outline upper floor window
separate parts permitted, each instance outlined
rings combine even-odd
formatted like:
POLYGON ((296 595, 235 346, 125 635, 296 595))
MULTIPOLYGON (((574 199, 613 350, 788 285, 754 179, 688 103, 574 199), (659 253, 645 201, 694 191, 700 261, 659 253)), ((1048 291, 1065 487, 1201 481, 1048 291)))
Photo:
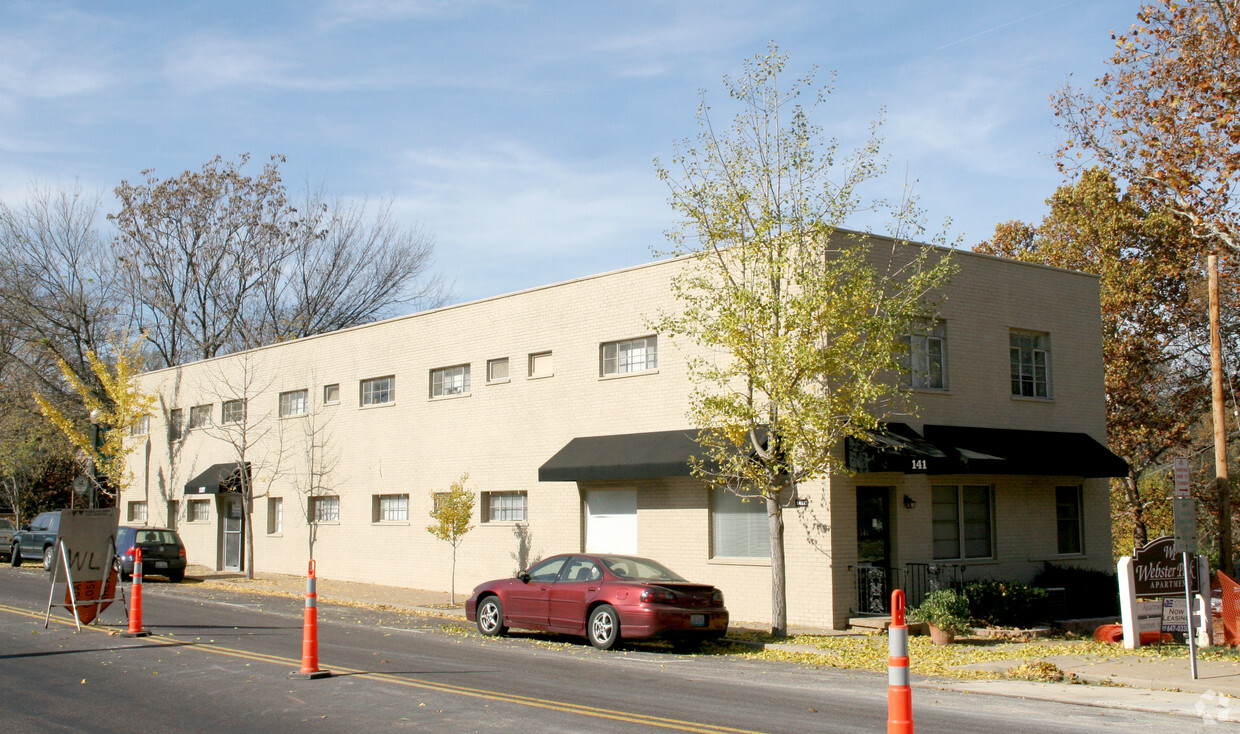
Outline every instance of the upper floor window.
POLYGON ((211 426, 211 421, 212 405, 199 405, 190 408, 188 428, 191 429, 211 426))
POLYGON ((501 382, 509 380, 509 361, 507 357, 489 360, 487 363, 487 382, 501 382))
POLYGON ((245 421, 245 401, 240 399, 223 401, 222 408, 222 423, 239 423, 245 421))
POLYGON ((460 365, 452 367, 436 369, 431 372, 431 397, 438 397, 469 394, 470 390, 470 365, 460 365))
POLYGON ((130 435, 135 436, 146 435, 149 431, 149 415, 143 415, 135 418, 130 427, 130 435))
POLYGON ((528 377, 548 377, 553 375, 553 367, 552 352, 548 351, 547 352, 535 353, 530 354, 528 358, 528 377))
POLYGON ((182 435, 182 429, 184 421, 182 409, 171 409, 168 414, 168 420, 167 431, 170 439, 179 439, 182 435))
POLYGON ((383 377, 364 380, 360 382, 361 402, 362 406, 380 405, 394 402, 394 391, 395 379, 393 375, 383 377))
POLYGON ((284 392, 279 394, 279 413, 280 417, 287 417, 305 415, 308 409, 308 391, 304 389, 284 392))
POLYGON ((323 400, 324 404, 335 404, 340 402, 340 387, 338 383, 325 385, 323 389, 323 400))
POLYGON ((939 320, 924 320, 915 326, 913 332, 901 338, 908 350, 903 357, 903 369, 902 380, 904 385, 911 388, 941 390, 947 389, 945 366, 946 324, 939 320))
POLYGON ((652 370, 658 367, 657 335, 635 339, 601 344, 600 356, 601 362, 600 372, 603 376, 652 370))
POLYGON ((1010 334, 1011 392, 1012 396, 1049 398, 1050 347, 1048 334, 1028 331, 1012 330, 1010 334))

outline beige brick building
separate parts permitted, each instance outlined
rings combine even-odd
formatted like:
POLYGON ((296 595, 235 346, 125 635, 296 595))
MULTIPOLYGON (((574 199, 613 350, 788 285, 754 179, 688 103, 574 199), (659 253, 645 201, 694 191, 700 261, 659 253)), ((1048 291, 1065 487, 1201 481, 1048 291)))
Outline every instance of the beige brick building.
MULTIPOLYGON (((426 532, 433 497, 466 472, 478 500, 476 524, 458 551, 457 593, 553 553, 597 549, 656 557, 685 577, 722 587, 734 620, 769 620, 770 563, 761 506, 710 493, 687 472, 689 386, 683 352, 649 326, 657 311, 674 308, 669 280, 686 262, 673 259, 430 311, 143 375, 143 388, 159 396, 159 413, 135 431, 134 488, 120 498, 123 516, 132 522, 176 526, 187 543, 190 563, 239 570, 244 562, 244 513, 228 479, 243 455, 255 484, 253 557, 256 571, 304 574, 312 537, 318 575, 427 589, 448 589, 451 548, 426 532)), ((1106 476, 1122 472, 1122 463, 1106 450, 1098 281, 1091 276, 959 251, 940 321, 911 339, 913 358, 908 380, 918 414, 890 427, 888 452, 858 444, 842 447, 855 473, 800 488, 801 505, 785 512, 789 624, 842 628, 858 612, 879 611, 891 582, 917 591, 956 577, 1030 579, 1045 561, 1108 568, 1111 548, 1106 476)))

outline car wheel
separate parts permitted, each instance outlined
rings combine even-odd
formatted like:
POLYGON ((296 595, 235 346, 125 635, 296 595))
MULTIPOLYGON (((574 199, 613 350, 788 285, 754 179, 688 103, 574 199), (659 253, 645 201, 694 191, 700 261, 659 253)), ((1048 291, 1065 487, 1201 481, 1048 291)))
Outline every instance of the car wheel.
POLYGON ((20 547, 18 544, 14 543, 11 548, 10 559, 10 565, 14 567, 20 566, 22 562, 22 559, 20 551, 20 547))
POLYGON ((44 548, 43 555, 43 567, 45 571, 52 571, 55 558, 54 546, 48 546, 44 548))
POLYGON ((169 572, 167 577, 171 583, 179 583, 183 581, 185 574, 184 570, 179 571, 173 571, 169 572))
POLYGON ((503 609, 502 604, 497 596, 487 596, 478 605, 476 617, 477 626, 482 635, 493 636, 502 636, 508 629, 503 623, 503 609))
POLYGON ((620 635, 620 626, 618 616, 615 608, 609 605, 600 605, 591 612, 587 625, 587 635, 591 644, 600 650, 608 650, 613 648, 618 642, 620 635))

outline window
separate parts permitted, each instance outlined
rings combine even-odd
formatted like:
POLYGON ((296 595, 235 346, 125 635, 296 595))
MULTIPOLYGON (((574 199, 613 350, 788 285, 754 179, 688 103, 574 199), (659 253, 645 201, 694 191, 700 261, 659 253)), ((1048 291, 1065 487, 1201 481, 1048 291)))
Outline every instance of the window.
POLYGON ((658 368, 657 351, 657 336, 650 336, 638 339, 605 343, 601 347, 601 363, 600 374, 604 376, 652 370, 658 368))
POLYGON ((150 415, 142 415, 134 419, 130 426, 130 436, 137 436, 149 434, 149 427, 150 415))
POLYGON ((514 492, 482 492, 482 522, 521 522, 527 520, 527 493, 523 491, 514 492))
POLYGON ((141 522, 145 523, 147 519, 147 503, 144 501, 128 502, 127 520, 131 522, 141 522))
POLYGON ((192 407, 190 411, 188 429, 192 429, 211 426, 211 421, 212 405, 201 405, 192 407))
POLYGON ((290 417, 304 415, 307 413, 308 391, 304 389, 300 390, 290 391, 279 393, 279 417, 290 417))
POLYGON ((360 382, 361 406, 367 406, 387 404, 394 402, 394 375, 385 377, 369 379, 360 382))
POLYGON ((438 397, 464 395, 470 393, 470 365, 460 365, 458 366, 438 369, 431 371, 431 397, 438 397))
POLYGON ((508 358, 504 358, 492 359, 487 362, 487 378, 488 382, 501 382, 509 380, 509 371, 508 358))
POLYGON ((390 495, 374 495, 372 506, 372 522, 408 522, 408 494, 392 494, 390 495))
POLYGON ((207 522, 209 519, 209 500, 201 499, 193 499, 188 501, 187 510, 187 522, 207 522))
POLYGON ((903 384, 907 387, 922 389, 945 390, 947 386, 945 375, 945 357, 946 327, 944 321, 934 320, 925 320, 910 334, 901 338, 909 351, 903 357, 903 384))
POLYGON ((935 560, 990 558, 994 556, 994 524, 992 504, 992 487, 983 485, 937 485, 932 487, 933 517, 933 554, 935 560))
POLYGON ((179 501, 175 500, 169 500, 167 503, 167 526, 171 529, 175 530, 178 526, 179 510, 179 501))
POLYGON ((1012 396, 1049 398, 1049 335, 1041 333, 1014 330, 1010 331, 1011 392, 1012 396))
POLYGON ((530 378, 545 377, 553 376, 553 369, 552 352, 546 352, 529 354, 528 374, 530 378))
POLYGON ((278 497, 268 497, 267 502, 267 534, 278 534, 282 532, 282 498, 278 497))
POLYGON ((1056 492, 1057 550, 1060 555, 1083 554, 1082 520, 1083 514, 1083 494, 1081 486, 1058 486, 1056 492))
POLYGON ((323 387, 323 400, 324 404, 335 404, 340 402, 340 388, 339 384, 330 384, 323 387))
POLYGON ((321 496, 311 498, 311 505, 313 522, 317 523, 328 522, 339 522, 339 496, 321 496))
POLYGON ((172 409, 169 413, 167 429, 168 436, 171 441, 182 437, 183 415, 183 409, 172 409))
POLYGON ((226 424, 233 423, 242 423, 245 419, 245 400, 237 399, 223 402, 222 407, 222 423, 226 424))
POLYGON ((560 575, 562 567, 567 559, 563 556, 542 561, 528 570, 531 581, 546 582, 555 582, 560 575))
POLYGON ((712 493, 711 513, 712 557, 751 558, 769 559, 770 555, 770 534, 765 504, 763 498, 743 498, 724 488, 715 488, 712 493))

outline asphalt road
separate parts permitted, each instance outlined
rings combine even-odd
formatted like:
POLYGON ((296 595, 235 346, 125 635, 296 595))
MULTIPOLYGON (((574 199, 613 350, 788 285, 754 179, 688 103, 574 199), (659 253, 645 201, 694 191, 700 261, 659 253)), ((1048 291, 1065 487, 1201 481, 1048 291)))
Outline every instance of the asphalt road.
MULTIPOLYGON (((126 638, 123 612, 115 607, 104 612, 100 622, 77 633, 66 610, 54 608, 50 627, 43 629, 50 579, 33 565, 17 569, 0 567, 0 732, 315 732, 429 730, 441 732, 527 731, 548 732, 885 732, 888 689, 884 675, 706 655, 682 655, 648 644, 602 653, 581 642, 537 634, 488 639, 456 622, 405 614, 322 604, 319 609, 319 666, 334 673, 322 680, 291 680, 288 675, 301 666, 302 602, 208 589, 191 582, 179 585, 149 581, 144 587, 144 622, 152 637, 126 638)), ((1192 719, 919 688, 914 689, 914 716, 917 732, 1106 732, 1218 731, 1192 719)))

